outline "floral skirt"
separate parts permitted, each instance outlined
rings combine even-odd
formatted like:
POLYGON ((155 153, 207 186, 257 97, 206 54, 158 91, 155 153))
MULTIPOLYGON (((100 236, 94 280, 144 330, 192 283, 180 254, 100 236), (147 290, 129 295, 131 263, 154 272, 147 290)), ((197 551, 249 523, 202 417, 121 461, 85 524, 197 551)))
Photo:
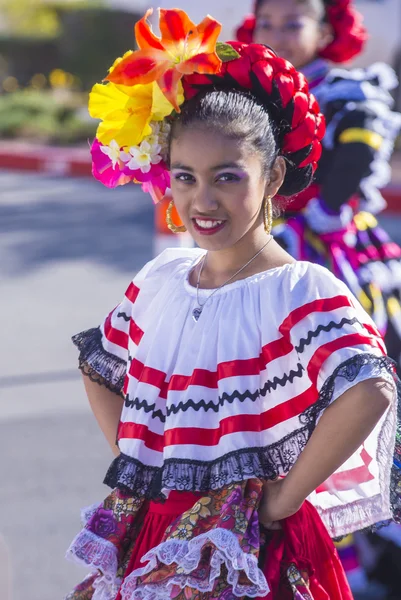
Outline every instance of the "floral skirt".
POLYGON ((234 484, 208 494, 172 491, 166 501, 148 501, 141 498, 136 499, 120 490, 114 490, 101 505, 84 511, 85 526, 72 543, 67 555, 71 559, 89 567, 91 571, 87 578, 68 595, 66 600, 227 600, 257 598, 288 600, 352 600, 352 596, 334 546, 316 510, 307 501, 297 514, 283 521, 281 531, 268 532, 259 525, 258 508, 262 495, 262 481, 253 479, 239 484, 234 484))
POLYGON ((401 374, 401 248, 389 238, 387 234, 379 225, 374 216, 366 212, 355 213, 353 220, 341 230, 328 233, 317 234, 311 229, 302 213, 289 214, 276 221, 273 231, 276 240, 296 259, 309 261, 326 267, 345 283, 374 321, 384 338, 389 356, 395 360, 401 374))

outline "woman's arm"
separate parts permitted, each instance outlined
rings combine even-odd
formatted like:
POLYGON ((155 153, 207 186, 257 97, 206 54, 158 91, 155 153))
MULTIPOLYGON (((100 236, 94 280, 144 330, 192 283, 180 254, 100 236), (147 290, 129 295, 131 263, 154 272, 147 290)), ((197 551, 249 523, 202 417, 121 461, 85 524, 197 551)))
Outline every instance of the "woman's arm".
POLYGON ((380 379, 370 379, 357 384, 332 403, 324 412, 304 450, 286 477, 283 479, 265 484, 265 495, 260 507, 259 515, 262 523, 268 526, 273 522, 283 519, 295 513, 310 494, 333 474, 361 445, 371 432, 393 400, 394 396, 394 387, 387 381, 380 379))
POLYGON ((84 375, 83 377, 85 388, 91 408, 97 421, 113 452, 116 456, 120 453, 117 444, 116 446, 117 431, 124 401, 118 394, 111 391, 106 387, 91 380, 88 376, 84 375))

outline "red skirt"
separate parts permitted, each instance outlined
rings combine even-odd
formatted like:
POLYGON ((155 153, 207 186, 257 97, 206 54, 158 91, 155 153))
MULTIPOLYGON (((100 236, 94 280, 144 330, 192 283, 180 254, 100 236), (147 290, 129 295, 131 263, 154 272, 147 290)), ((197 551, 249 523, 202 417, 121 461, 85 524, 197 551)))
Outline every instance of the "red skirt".
MULTIPOLYGON (((271 591, 263 600, 294 600, 352 600, 353 597, 335 547, 327 531, 316 510, 309 502, 305 502, 301 509, 294 515, 281 522, 282 530, 268 533, 265 549, 260 561, 260 566, 266 578, 271 591), (303 593, 302 583, 296 586, 297 574, 301 574, 308 585, 303 593)), ((137 538, 124 575, 124 580, 134 570, 144 566, 141 560, 148 551, 160 544, 168 527, 186 511, 190 509, 202 494, 172 491, 166 502, 150 502, 141 530, 137 538)), ((115 600, 121 600, 120 591, 115 600)))

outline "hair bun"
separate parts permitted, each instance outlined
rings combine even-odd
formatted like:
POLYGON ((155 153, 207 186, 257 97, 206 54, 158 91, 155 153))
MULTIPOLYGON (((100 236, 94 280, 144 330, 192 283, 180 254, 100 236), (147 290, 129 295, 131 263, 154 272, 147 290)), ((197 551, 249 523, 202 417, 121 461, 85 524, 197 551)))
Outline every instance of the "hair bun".
POLYGON ((243 21, 240 25, 236 30, 236 38, 239 42, 244 43, 248 43, 248 44, 253 42, 253 38, 256 25, 256 18, 254 14, 246 16, 243 21))
MULTIPOLYGON (((313 95, 309 93, 307 81, 304 76, 295 69, 291 63, 279 57, 269 47, 257 44, 244 44, 237 42, 230 43, 240 56, 238 59, 224 63, 221 72, 215 75, 190 75, 183 78, 183 82, 186 100, 190 98, 206 87, 213 87, 244 90, 250 91, 266 109, 276 126, 280 153, 287 161, 290 171, 302 170, 303 179, 308 175, 310 180, 321 154, 321 141, 325 132, 324 118, 313 95)), ((290 195, 306 187, 305 182, 301 188, 289 194, 282 190, 283 194, 290 195)))
POLYGON ((320 51, 319 56, 335 63, 342 63, 350 60, 361 53, 368 38, 367 31, 363 24, 363 17, 353 6, 352 0, 324 0, 327 22, 331 25, 333 32, 333 39, 330 44, 320 51))

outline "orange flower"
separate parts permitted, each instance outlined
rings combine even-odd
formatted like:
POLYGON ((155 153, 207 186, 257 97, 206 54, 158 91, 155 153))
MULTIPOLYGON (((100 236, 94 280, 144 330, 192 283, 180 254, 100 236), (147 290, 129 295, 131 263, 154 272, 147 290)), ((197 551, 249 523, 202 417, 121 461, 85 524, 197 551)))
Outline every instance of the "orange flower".
POLYGON ((179 113, 178 93, 180 81, 184 75, 195 73, 208 74, 214 74, 220 71, 222 62, 216 52, 216 43, 221 30, 221 24, 212 18, 208 16, 197 26, 192 22, 184 11, 177 9, 159 9, 159 25, 162 38, 156 37, 146 19, 154 12, 150 8, 141 20, 136 23, 135 29, 136 39, 139 49, 123 58, 112 70, 106 79, 114 83, 129 86, 140 84, 147 84, 156 81, 165 96, 179 113))

